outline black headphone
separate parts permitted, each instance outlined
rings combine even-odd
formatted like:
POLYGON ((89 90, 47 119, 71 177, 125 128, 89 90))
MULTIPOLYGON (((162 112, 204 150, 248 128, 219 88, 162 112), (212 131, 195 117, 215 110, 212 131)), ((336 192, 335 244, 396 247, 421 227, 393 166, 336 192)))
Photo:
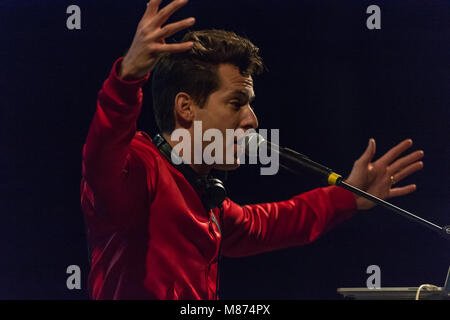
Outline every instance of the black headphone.
POLYGON ((226 190, 224 184, 221 180, 226 180, 227 175, 226 171, 212 170, 208 177, 203 177, 198 174, 188 165, 181 161, 181 164, 173 164, 171 154, 173 149, 168 142, 158 133, 152 140, 154 144, 172 165, 183 174, 186 179, 197 192, 199 192, 200 197, 204 206, 208 211, 217 207, 220 206, 227 196, 226 190))

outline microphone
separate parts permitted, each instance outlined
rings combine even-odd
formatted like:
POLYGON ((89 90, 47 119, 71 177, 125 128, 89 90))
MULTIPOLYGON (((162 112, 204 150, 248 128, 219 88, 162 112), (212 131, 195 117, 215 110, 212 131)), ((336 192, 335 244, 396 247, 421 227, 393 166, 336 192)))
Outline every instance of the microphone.
POLYGON ((279 165, 287 170, 296 174, 301 174, 302 171, 305 171, 316 174, 331 185, 339 186, 352 192, 360 196, 370 200, 392 211, 433 230, 438 232, 442 236, 450 241, 450 226, 440 226, 418 216, 408 211, 398 207, 384 200, 378 198, 360 189, 349 184, 343 180, 342 176, 334 172, 329 168, 313 161, 306 156, 288 148, 281 147, 267 140, 262 136, 255 132, 250 132, 243 137, 244 153, 251 157, 256 157, 263 152, 271 151, 278 154, 280 161, 279 165))
POLYGON ((291 149, 279 146, 267 140, 262 136, 255 132, 250 132, 244 138, 244 152, 250 157, 257 157, 260 152, 265 151, 276 152, 279 156, 280 162, 280 166, 295 174, 301 174, 305 171, 312 173, 320 177, 330 185, 337 185, 342 181, 342 176, 332 171, 333 170, 311 160, 310 158, 291 149))

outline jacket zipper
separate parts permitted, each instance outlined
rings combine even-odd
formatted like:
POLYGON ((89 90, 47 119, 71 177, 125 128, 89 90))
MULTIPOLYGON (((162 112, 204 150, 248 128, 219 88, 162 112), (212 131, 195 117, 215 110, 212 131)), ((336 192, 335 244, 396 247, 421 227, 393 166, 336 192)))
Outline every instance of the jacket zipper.
MULTIPOLYGON (((218 240, 214 231, 211 225, 211 220, 216 225, 218 229, 221 236, 220 240, 219 241, 219 246, 218 255, 213 258, 208 264, 206 279, 207 283, 208 283, 210 268, 213 263, 217 260, 216 284, 216 288, 214 296, 214 300, 217 300, 218 296, 219 288, 219 279, 220 263, 222 251, 222 232, 219 224, 213 212, 211 210, 211 217, 209 223, 209 225, 211 232, 216 240, 218 240)), ((223 209, 222 205, 220 205, 219 210, 219 218, 221 221, 223 227, 223 209)))
MULTIPOLYGON (((216 220, 221 237, 219 245, 219 250, 217 259, 217 263, 216 282, 216 286, 215 299, 213 300, 218 300, 219 286, 220 265, 220 264, 222 252, 223 234, 216 220)), ((220 204, 219 209, 219 218, 222 224, 222 228, 224 226, 223 223, 223 208, 222 204, 220 204)))

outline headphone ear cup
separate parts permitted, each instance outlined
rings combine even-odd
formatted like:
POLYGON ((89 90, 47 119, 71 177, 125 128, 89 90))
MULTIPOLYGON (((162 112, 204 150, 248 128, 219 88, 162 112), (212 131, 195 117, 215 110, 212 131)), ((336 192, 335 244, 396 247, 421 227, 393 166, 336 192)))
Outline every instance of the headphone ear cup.
POLYGON ((208 208, 211 209, 218 207, 222 202, 226 199, 227 195, 225 187, 222 181, 218 179, 214 178, 210 178, 207 180, 204 198, 208 208))
MULTIPOLYGON (((188 165, 183 163, 179 164, 174 164, 171 159, 171 154, 172 148, 160 134, 157 134, 153 139, 154 144, 171 164, 184 175, 187 181, 191 184, 193 188, 200 192, 202 202, 205 207, 209 210, 216 208, 224 201, 227 195, 225 187, 222 181, 216 178, 211 177, 209 178, 201 177, 188 165)), ((218 171, 213 174, 226 179, 226 171, 218 171)))

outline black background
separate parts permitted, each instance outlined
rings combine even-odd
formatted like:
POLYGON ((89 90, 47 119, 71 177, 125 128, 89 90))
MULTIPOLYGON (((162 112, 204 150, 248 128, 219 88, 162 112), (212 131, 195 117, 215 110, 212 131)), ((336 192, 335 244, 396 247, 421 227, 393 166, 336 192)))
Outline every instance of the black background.
MULTIPOLYGON (((223 28, 248 37, 260 48, 268 71, 255 79, 256 100, 254 105, 261 128, 280 128, 280 144, 299 151, 345 175, 349 173, 354 162, 365 149, 370 137, 377 140, 377 157, 405 138, 414 139, 413 149, 423 149, 425 168, 401 184, 414 183, 419 187, 414 194, 391 200, 395 204, 441 225, 450 224, 449 186, 450 46, 450 3, 444 0, 372 1, 320 1, 231 0, 225 1, 191 0, 189 4, 174 15, 170 22, 193 15, 198 21, 192 29, 223 28), (375 3, 381 7, 381 30, 368 30, 366 7, 375 3)), ((81 149, 96 105, 96 96, 114 61, 126 52, 145 7, 145 1, 16 1, 0 1, 0 95, 1 99, 0 214, 0 299, 84 299, 88 297, 85 285, 89 269, 84 226, 80 206, 81 149), (66 289, 66 267, 73 264, 81 266, 83 280, 82 291, 66 289), (73 3, 81 7, 82 30, 68 30, 66 8, 73 3)), ((245 258, 224 260, 221 281, 221 299, 339 299, 336 287, 365 287, 368 265, 381 266, 381 286, 417 286, 425 282, 442 286, 450 262, 449 243, 433 232, 379 207, 359 214, 308 246, 292 248, 245 258)), ((260 176, 258 168, 246 166, 231 174, 227 186, 231 199, 241 204, 283 200, 320 185, 315 179, 294 177, 282 171, 276 176, 260 176)), ((152 135, 156 133, 148 83, 144 90, 144 106, 138 127, 152 135)))

